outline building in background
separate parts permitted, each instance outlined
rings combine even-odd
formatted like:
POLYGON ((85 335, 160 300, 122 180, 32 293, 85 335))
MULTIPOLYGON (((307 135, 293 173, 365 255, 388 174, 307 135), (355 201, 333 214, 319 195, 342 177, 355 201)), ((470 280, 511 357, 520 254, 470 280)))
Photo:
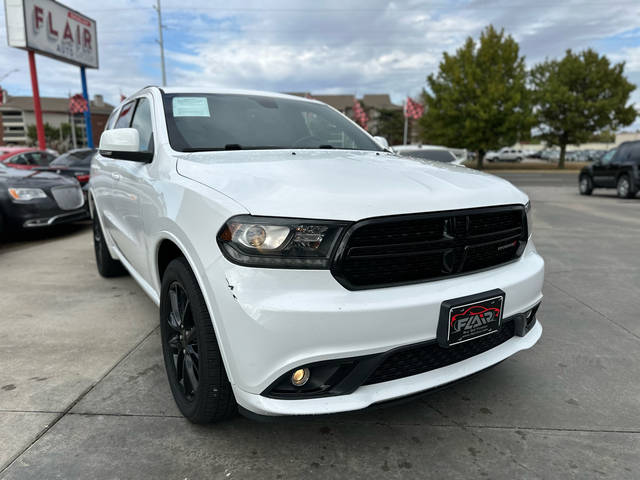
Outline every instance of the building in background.
MULTIPOLYGON (((392 103, 389 94, 366 94, 359 100, 369 119, 367 127, 370 132, 377 132, 378 128, 378 120, 382 111, 393 111, 402 112, 402 106, 392 103)), ((353 107, 356 96, 353 94, 322 94, 316 95, 309 92, 289 92, 288 94, 307 98, 311 98, 328 104, 342 113, 353 119, 353 107)))
MULTIPOLYGON (((33 98, 29 96, 9 96, 5 90, 0 90, 0 145, 28 145, 34 142, 28 136, 28 127, 36 124, 33 105, 33 98)), ((41 97, 41 105, 43 116, 43 123, 47 124, 59 130, 62 124, 69 124, 71 119, 69 111, 69 98, 49 97, 41 97)), ((106 124, 109 115, 114 107, 104 101, 102 95, 95 95, 90 104, 92 129, 94 144, 98 145, 100 136, 106 124)), ((80 132, 77 139, 78 147, 87 145, 86 138, 86 129, 83 114, 75 114, 74 119, 76 130, 80 132)))

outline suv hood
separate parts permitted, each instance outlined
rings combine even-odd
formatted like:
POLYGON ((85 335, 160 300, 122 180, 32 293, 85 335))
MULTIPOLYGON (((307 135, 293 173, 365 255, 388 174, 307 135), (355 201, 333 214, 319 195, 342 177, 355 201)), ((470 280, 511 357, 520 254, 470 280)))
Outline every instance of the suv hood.
POLYGON ((335 150, 259 150, 255 151, 204 152, 179 155, 176 167, 179 174, 210 187, 232 198, 254 215, 343 220, 357 220, 370 217, 398 214, 426 212, 509 204, 524 204, 528 200, 526 195, 503 179, 462 167, 435 163, 387 153, 335 150))

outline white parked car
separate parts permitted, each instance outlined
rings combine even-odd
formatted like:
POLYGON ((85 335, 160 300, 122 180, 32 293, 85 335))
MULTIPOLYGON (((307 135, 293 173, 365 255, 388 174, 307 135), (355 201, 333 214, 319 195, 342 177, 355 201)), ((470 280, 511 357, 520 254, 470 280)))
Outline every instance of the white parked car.
POLYGON ((521 162, 526 156, 525 152, 520 149, 516 149, 508 147, 504 147, 496 152, 491 151, 486 153, 485 158, 488 162, 498 161, 521 162))
POLYGON ((456 149, 457 152, 460 152, 458 157, 450 148, 439 146, 417 144, 419 145, 396 145, 391 148, 396 153, 402 156, 406 156, 444 163, 448 163, 454 165, 463 165, 467 158, 466 150, 462 150, 456 149))
POLYGON ((533 245, 528 196, 502 179, 470 170, 401 157, 384 150, 366 131, 332 108, 316 100, 259 92, 147 87, 130 97, 112 112, 92 166, 89 199, 94 222, 94 242, 98 271, 107 278, 128 271, 159 307, 163 353, 170 386, 179 409, 189 420, 200 423, 221 420, 237 411, 270 416, 332 413, 355 410, 429 390, 485 369, 536 343, 543 331, 535 315, 542 298, 543 262, 533 245))

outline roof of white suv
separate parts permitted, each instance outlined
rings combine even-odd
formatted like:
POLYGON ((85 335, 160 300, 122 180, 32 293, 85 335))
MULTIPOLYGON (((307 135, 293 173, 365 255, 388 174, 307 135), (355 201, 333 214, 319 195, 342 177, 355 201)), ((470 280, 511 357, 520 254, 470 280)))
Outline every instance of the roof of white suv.
POLYGON ((274 92, 255 90, 232 89, 222 88, 198 87, 183 87, 174 86, 170 87, 156 87, 169 94, 190 93, 213 94, 243 95, 260 96, 267 96, 277 98, 283 98, 295 100, 299 100, 317 103, 322 103, 317 100, 298 96, 274 92))

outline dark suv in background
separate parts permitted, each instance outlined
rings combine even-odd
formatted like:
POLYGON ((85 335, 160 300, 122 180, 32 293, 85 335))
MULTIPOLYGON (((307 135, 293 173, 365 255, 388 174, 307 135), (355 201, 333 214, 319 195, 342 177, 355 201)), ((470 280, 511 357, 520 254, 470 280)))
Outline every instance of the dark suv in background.
POLYGON ((590 195, 594 188, 616 188, 618 196, 622 198, 634 198, 640 187, 640 141, 633 141, 620 144, 616 149, 610 150, 599 159, 582 169, 579 176, 579 192, 584 195, 590 195))

